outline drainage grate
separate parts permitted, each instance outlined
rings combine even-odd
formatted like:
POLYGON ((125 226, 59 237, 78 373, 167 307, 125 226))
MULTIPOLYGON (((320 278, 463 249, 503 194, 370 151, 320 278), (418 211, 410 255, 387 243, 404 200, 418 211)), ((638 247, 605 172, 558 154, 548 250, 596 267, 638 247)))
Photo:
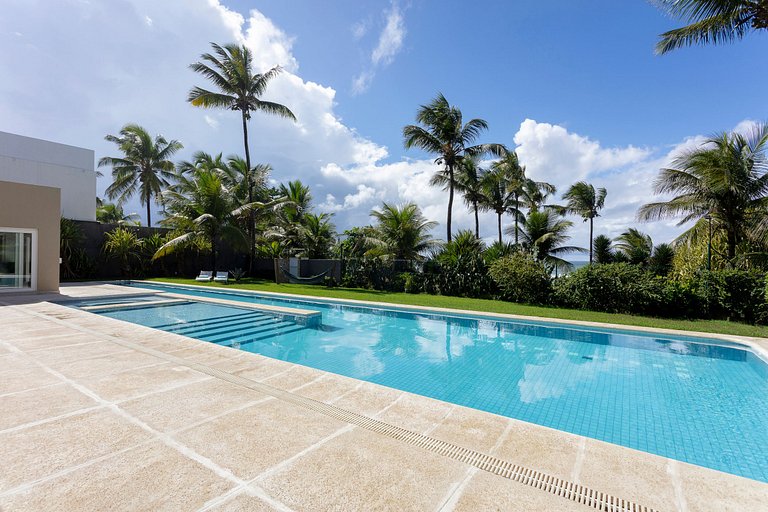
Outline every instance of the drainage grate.
MULTIPOLYGON (((328 404, 238 376, 202 364, 193 362, 107 334, 96 333, 120 345, 152 355, 226 381, 323 414, 365 429, 467 464, 482 470, 541 490, 590 507, 602 512, 657 512, 656 510, 642 505, 528 468, 504 460, 496 457, 424 435, 328 404)), ((54 320, 88 333, 94 331, 60 320, 54 320)), ((25 311, 34 315, 50 317, 49 315, 25 311)))

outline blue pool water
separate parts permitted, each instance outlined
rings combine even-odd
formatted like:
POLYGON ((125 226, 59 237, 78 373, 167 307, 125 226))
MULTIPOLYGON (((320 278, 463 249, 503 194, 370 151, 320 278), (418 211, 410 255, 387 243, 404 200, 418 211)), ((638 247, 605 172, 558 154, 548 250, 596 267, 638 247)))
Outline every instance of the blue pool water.
POLYGON ((99 311, 103 315, 169 331, 447 401, 758 480, 768 483, 768 365, 753 353, 736 345, 691 337, 672 337, 618 330, 585 328, 541 322, 520 322, 470 316, 371 308, 321 301, 282 299, 266 296, 140 284, 143 288, 320 311, 323 324, 311 328, 249 309, 195 302, 157 307, 150 306, 99 311))

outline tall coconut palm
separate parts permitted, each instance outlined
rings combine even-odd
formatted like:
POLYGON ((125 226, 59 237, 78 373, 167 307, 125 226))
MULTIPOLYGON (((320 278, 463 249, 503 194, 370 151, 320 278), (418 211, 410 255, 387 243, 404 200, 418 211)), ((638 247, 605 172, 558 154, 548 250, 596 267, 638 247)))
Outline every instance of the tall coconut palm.
MULTIPOLYGON (((463 159, 456 170, 454 186, 455 190, 461 194, 466 205, 471 208, 474 214, 475 228, 475 236, 479 239, 479 211, 484 198, 483 193, 482 181, 484 173, 483 169, 479 167, 479 158, 475 157, 463 159)), ((443 190, 448 190, 450 186, 450 181, 447 175, 438 173, 431 178, 431 184, 443 185, 443 190)))
POLYGON ((595 189, 593 185, 581 181, 572 185, 562 197, 568 202, 564 208, 566 212, 578 215, 590 223, 589 248, 589 259, 590 265, 593 261, 593 230, 594 218, 599 216, 599 212, 604 206, 605 198, 607 193, 605 188, 595 189))
MULTIPOLYGON (((498 244, 503 245, 502 232, 502 219, 503 215, 511 211, 518 212, 513 192, 509 185, 509 175, 502 169, 497 168, 489 170, 483 177, 482 184, 483 196, 480 204, 484 210, 496 212, 497 217, 498 239, 498 244)), ((517 233, 517 227, 514 232, 517 233)))
POLYGON ((712 137, 699 147, 685 151, 672 162, 672 167, 662 169, 654 185, 656 194, 678 194, 669 201, 645 204, 638 212, 638 219, 645 221, 677 217, 682 217, 678 225, 695 220, 694 226, 677 238, 681 241, 692 241, 708 232, 708 221, 704 218, 709 215, 714 231, 722 231, 726 235, 728 260, 734 261, 738 244, 747 240, 762 241, 768 233, 768 124, 759 124, 747 133, 722 133, 712 137))
POLYGON ((682 47, 703 44, 716 44, 732 42, 743 38, 751 31, 764 30, 768 29, 768 1, 764 0, 655 0, 657 4, 672 16, 685 19, 689 25, 663 33, 656 46, 656 54, 664 54, 682 47))
POLYGON ((167 141, 161 134, 153 138, 143 127, 136 124, 127 124, 121 130, 118 136, 108 134, 104 139, 118 145, 119 150, 123 153, 123 157, 102 157, 98 163, 99 167, 112 166, 113 183, 105 190, 109 198, 124 203, 138 191, 142 203, 146 205, 147 226, 151 226, 151 204, 159 195, 173 177, 174 165, 170 158, 184 146, 176 140, 167 141))
POLYGON ((418 206, 414 202, 399 206, 384 202, 379 210, 372 210, 370 215, 377 220, 375 238, 374 242, 377 246, 372 250, 379 254, 405 260, 416 260, 421 259, 423 253, 436 245, 436 241, 431 237, 430 232, 437 224, 424 218, 418 206))
MULTIPOLYGON (((197 86, 193 87, 189 93, 188 100, 193 106, 240 111, 242 124, 246 168, 251 170, 251 161, 248 140, 248 125, 252 112, 258 111, 296 121, 294 113, 285 105, 261 99, 271 81, 282 71, 278 65, 262 73, 253 73, 253 58, 250 49, 246 45, 229 44, 222 46, 212 42, 213 54, 207 53, 201 54, 201 60, 190 65, 192 70, 204 76, 214 84, 219 91, 210 91, 197 86)), ((255 235, 255 219, 252 214, 248 219, 249 225, 251 254, 253 254, 255 235)), ((249 196, 248 202, 253 202, 255 197, 249 196)), ((248 183, 248 190, 252 190, 253 184, 248 183)))
POLYGON ((554 268, 572 268, 572 264, 558 256, 563 254, 575 252, 586 252, 584 248, 564 245, 571 237, 566 232, 573 226, 572 222, 561 218, 557 213, 548 209, 532 212, 526 217, 522 224, 521 234, 523 245, 533 253, 537 260, 544 262, 554 268))
POLYGON ((463 159, 485 155, 503 156, 507 149, 501 144, 473 144, 482 132, 489 128, 485 120, 477 118, 469 120, 464 125, 461 111, 456 106, 451 106, 441 93, 431 103, 421 106, 417 112, 416 119, 419 125, 408 125, 403 128, 404 144, 407 149, 415 147, 438 156, 434 162, 442 167, 433 180, 432 184, 441 185, 447 180, 449 195, 447 210, 447 240, 451 242, 452 232, 452 211, 456 181, 456 172, 463 159))
MULTIPOLYGON (((524 189, 527 178, 525 176, 525 168, 520 165, 516 152, 508 152, 503 155, 501 159, 492 165, 492 170, 497 176, 502 177, 506 188, 506 194, 508 197, 506 213, 510 213, 513 217, 515 225, 514 231, 515 245, 519 243, 519 222, 524 219, 524 215, 521 209, 522 204, 520 198, 524 193, 524 189)), ((501 244, 501 229, 499 223, 499 241, 501 244)), ((498 193, 493 195, 498 198, 498 193)))

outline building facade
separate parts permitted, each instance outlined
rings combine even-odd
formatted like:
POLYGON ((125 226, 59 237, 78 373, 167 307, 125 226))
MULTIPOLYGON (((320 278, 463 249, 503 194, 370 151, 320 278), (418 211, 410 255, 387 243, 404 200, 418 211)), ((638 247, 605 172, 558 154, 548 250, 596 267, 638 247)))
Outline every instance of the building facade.
POLYGON ((24 291, 58 292, 59 278, 60 217, 82 220, 95 220, 96 200, 96 174, 94 170, 94 151, 13 134, 0 132, 0 293, 24 291))

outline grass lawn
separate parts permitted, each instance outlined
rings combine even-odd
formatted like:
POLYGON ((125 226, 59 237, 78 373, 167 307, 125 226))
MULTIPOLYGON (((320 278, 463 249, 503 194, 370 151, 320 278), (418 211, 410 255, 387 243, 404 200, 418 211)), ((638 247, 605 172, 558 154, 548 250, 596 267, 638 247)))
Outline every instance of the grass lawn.
POLYGON ((276 284, 270 281, 251 279, 244 279, 240 282, 227 284, 197 282, 193 279, 171 278, 154 278, 153 281, 162 281, 177 284, 203 285, 213 287, 283 293, 330 298, 349 299, 421 306, 449 308, 487 312, 573 320, 600 322, 627 325, 662 328, 768 338, 768 326, 758 326, 719 320, 693 320, 667 319, 639 316, 526 305, 501 301, 422 294, 395 293, 361 289, 331 288, 315 285, 287 284, 276 284))

